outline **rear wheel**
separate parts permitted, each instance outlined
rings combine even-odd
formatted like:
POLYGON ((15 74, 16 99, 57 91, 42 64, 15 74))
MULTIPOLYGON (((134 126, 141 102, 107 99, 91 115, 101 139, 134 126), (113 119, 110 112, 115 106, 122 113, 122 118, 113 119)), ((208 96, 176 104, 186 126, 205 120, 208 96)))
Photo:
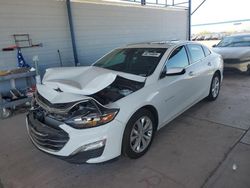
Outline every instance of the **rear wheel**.
POLYGON ((207 98, 211 101, 212 101, 216 100, 219 94, 220 90, 220 86, 221 82, 219 73, 215 73, 212 79, 210 87, 210 92, 207 98))
POLYGON ((122 152, 124 155, 134 159, 138 158, 144 155, 148 150, 153 140, 155 131, 155 119, 151 112, 146 109, 142 109, 138 111, 131 117, 126 126, 123 138, 122 147, 122 152))

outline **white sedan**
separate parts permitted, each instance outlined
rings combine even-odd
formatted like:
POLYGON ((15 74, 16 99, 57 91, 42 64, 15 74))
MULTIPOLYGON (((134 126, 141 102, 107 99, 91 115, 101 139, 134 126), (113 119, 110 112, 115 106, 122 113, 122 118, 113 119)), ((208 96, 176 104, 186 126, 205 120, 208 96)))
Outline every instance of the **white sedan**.
POLYGON ((214 100, 218 97, 223 74, 223 61, 220 55, 210 51, 207 47, 193 42, 153 42, 129 45, 125 47, 116 49, 101 58, 91 66, 84 67, 60 68, 47 69, 41 84, 37 84, 37 92, 31 109, 27 116, 27 129, 31 140, 38 149, 73 163, 98 163, 118 157, 122 154, 131 158, 139 158, 147 152, 157 131, 183 112, 204 98, 214 100))

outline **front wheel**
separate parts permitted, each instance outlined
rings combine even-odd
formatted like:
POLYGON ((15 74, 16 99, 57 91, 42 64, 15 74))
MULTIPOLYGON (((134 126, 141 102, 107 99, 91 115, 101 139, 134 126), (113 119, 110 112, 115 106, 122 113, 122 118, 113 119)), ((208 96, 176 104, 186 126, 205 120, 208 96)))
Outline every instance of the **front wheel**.
POLYGON ((148 150, 153 140, 155 131, 155 119, 151 112, 146 109, 142 109, 138 111, 131 117, 126 126, 123 138, 122 147, 122 153, 130 158, 136 159, 144 155, 148 150))
POLYGON ((219 73, 215 73, 212 79, 210 87, 210 92, 207 98, 208 98, 208 100, 212 101, 216 100, 219 94, 220 90, 220 86, 221 82, 219 73))

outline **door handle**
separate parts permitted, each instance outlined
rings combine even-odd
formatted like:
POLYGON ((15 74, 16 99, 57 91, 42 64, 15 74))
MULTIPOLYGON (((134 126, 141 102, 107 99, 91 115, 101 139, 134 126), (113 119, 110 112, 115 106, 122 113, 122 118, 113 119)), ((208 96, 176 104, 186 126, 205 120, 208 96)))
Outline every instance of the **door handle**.
POLYGON ((212 65, 211 62, 208 62, 207 65, 210 66, 212 65))
POLYGON ((193 71, 190 71, 189 74, 189 76, 194 76, 195 75, 193 71))

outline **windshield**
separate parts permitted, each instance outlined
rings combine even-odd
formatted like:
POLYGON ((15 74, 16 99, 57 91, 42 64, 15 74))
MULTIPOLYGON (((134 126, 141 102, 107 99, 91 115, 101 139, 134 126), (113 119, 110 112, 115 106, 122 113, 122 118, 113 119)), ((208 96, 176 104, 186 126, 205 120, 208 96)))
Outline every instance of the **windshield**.
POLYGON ((247 36, 235 36, 225 37, 221 40, 217 46, 218 47, 250 47, 250 35, 245 35, 247 36))
POLYGON ((157 66, 162 57, 166 51, 168 49, 164 48, 125 48, 123 49, 117 49, 108 54, 96 62, 93 66, 101 67, 104 68, 117 71, 133 74, 142 76, 146 77, 152 74, 157 66))

